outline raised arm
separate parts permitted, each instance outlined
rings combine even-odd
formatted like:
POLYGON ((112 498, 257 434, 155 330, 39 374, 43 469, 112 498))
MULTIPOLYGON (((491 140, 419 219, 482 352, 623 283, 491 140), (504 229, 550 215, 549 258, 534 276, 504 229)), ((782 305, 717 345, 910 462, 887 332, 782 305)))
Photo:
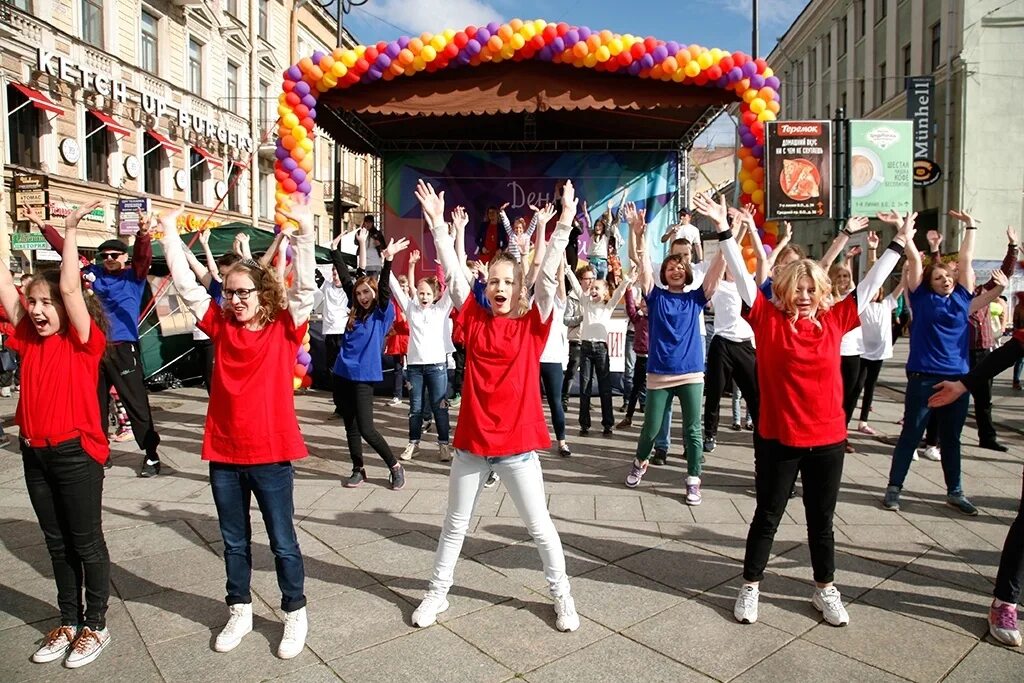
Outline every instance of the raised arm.
MULTIPOLYGON (((183 248, 183 252, 188 263, 191 269, 203 287, 209 287, 212 280, 211 271, 200 262, 191 251, 186 244, 183 248)), ((205 234, 204 230, 200 235, 205 234)))
MULTIPOLYGON (((788 221, 783 221, 783 233, 781 238, 776 243, 771 255, 768 257, 767 262, 769 273, 774 264, 779 253, 788 245, 792 238, 792 224, 788 221)), ((760 285, 763 281, 763 280, 758 283, 760 285)))
POLYGON ((916 212, 910 212, 903 217, 898 231, 890 244, 857 285, 856 290, 858 312, 863 311, 873 298, 876 292, 883 286, 885 281, 895 268, 900 258, 907 249, 907 245, 913 244, 915 231, 916 212))
MULTIPOLYGON (((385 249, 381 252, 382 264, 382 268, 378 282, 378 299, 377 301, 378 309, 382 311, 386 310, 391 298, 389 292, 392 287, 382 286, 385 281, 390 283, 393 277, 392 272, 393 260, 396 255, 407 248, 409 244, 408 239, 402 238, 398 240, 391 239, 385 249)), ((405 295, 405 301, 408 302, 408 295, 403 291, 405 295)), ((397 289, 402 290, 400 284, 397 289)), ((395 282, 397 285, 397 278, 395 282)))
POLYGON ((271 244, 263 255, 259 258, 259 265, 265 269, 269 268, 274 261, 274 257, 280 254, 282 243, 286 243, 288 235, 282 230, 275 235, 271 244))
POLYGON ((1006 275, 1000 270, 994 270, 990 280, 993 286, 982 288, 979 294, 972 298, 969 308, 969 313, 973 313, 983 308, 988 308, 991 303, 997 300, 1009 281, 1006 275))
POLYGON ((249 244, 249 236, 244 233, 237 233, 233 245, 235 252, 240 258, 247 260, 253 260, 249 244))
POLYGON ((404 311, 408 308, 410 301, 409 295, 408 295, 395 275, 393 271, 390 272, 388 281, 392 295, 395 299, 399 308, 404 311))
POLYGON ((638 280, 642 291, 645 296, 651 292, 654 286, 654 279, 650 261, 647 251, 647 241, 646 237, 647 225, 645 219, 646 210, 638 210, 633 202, 628 202, 623 209, 629 228, 629 244, 627 251, 632 262, 639 266, 638 280))
POLYGON ((184 207, 180 207, 160 217, 160 225, 163 232, 162 243, 168 268, 173 282, 177 291, 197 320, 203 320, 212 300, 206 289, 199 285, 187 262, 184 252, 183 244, 178 233, 177 219, 184 207))
POLYGON ((849 240, 857 231, 865 229, 868 225, 869 221, 866 217, 858 216, 848 218, 846 225, 834 239, 818 264, 827 271, 845 247, 849 240))
MULTIPOLYGON (((82 205, 66 218, 60 275, 60 291, 70 325, 74 328, 80 340, 85 344, 89 341, 92 327, 92 323, 82 291, 81 278, 77 245, 77 225, 81 218, 102 204, 99 200, 82 205)), ((9 318, 17 325, 15 318, 8 308, 9 318)), ((4 307, 8 309, 5 291, 4 307)), ((9 277, 9 272, 4 269, 9 277)))
MULTIPOLYGON (((221 279, 218 266, 209 245, 210 229, 205 229, 199 232, 199 240, 202 246, 206 263, 206 267, 210 274, 211 281, 216 281, 220 283, 221 279)), ((210 281, 206 281, 203 285, 209 286, 210 281)))
MULTIPOLYGON (((750 237, 752 246, 755 252, 756 261, 755 280, 758 286, 762 285, 768 278, 773 261, 769 261, 753 217, 752 206, 748 205, 738 214, 742 219, 743 225, 750 237)), ((734 225, 734 238, 739 245, 742 240, 734 225)), ((773 252, 777 251, 778 247, 773 252)))
POLYGON ((951 210, 947 213, 952 217, 965 224, 965 232, 960 247, 958 261, 958 283, 970 292, 974 292, 975 282, 975 275, 972 263, 975 243, 975 238, 977 227, 977 223, 970 214, 956 210, 951 210))
MULTIPOLYGON (((152 261, 152 240, 151 229, 153 222, 152 218, 147 217, 139 222, 139 230, 135 237, 132 259, 132 270, 137 280, 144 281, 148 275, 152 261)), ((173 233, 177 236, 177 225, 173 233)))
POLYGON ((502 226, 507 235, 512 236, 512 227, 505 210, 510 203, 506 202, 499 209, 498 215, 502 226))
MULTIPOLYGON (((314 274, 315 268, 315 240, 313 214, 308 205, 298 203, 288 212, 281 212, 290 220, 298 224, 298 231, 289 238, 293 246, 293 258, 294 276, 292 284, 287 293, 287 303, 289 312, 295 325, 299 326, 307 322, 312 311, 316 286, 314 274)), ((283 249, 279 261, 285 261, 285 254, 283 249)))
POLYGON ((553 309, 555 293, 557 289, 557 274, 572 228, 572 222, 576 214, 578 203, 571 180, 567 179, 563 187, 562 198, 562 210, 556 227, 546 248, 539 275, 535 287, 534 300, 542 321, 548 321, 553 309))
POLYGON ((747 270, 738 245, 732 235, 728 221, 728 212, 724 197, 720 197, 720 201, 716 204, 709 196, 697 194, 694 198, 694 206, 698 212, 710 218, 715 222, 716 232, 719 242, 720 250, 727 265, 734 277, 741 300, 748 306, 753 306, 757 293, 757 286, 747 270))
MULTIPOLYGON (((547 250, 547 243, 545 239, 544 229, 533 232, 535 239, 534 254, 532 263, 526 277, 526 287, 534 287, 540 273, 540 268, 547 250)), ((555 210, 553 204, 546 204, 541 208, 537 209, 531 222, 531 232, 539 225, 546 225, 554 215, 555 210)), ((559 277, 559 284, 564 289, 564 279, 559 277)))
MULTIPOLYGON (((417 199, 420 203, 433 237, 438 258, 446 273, 449 294, 455 307, 460 309, 471 294, 471 286, 464 267, 459 264, 452 237, 444 220, 444 192, 436 193, 431 185, 419 180, 415 192, 417 199)), ((453 222, 457 218, 453 212, 453 222)), ((465 214, 464 209, 460 215, 465 214)))
POLYGON ((365 273, 367 261, 367 245, 369 232, 366 228, 360 227, 355 231, 355 238, 357 245, 357 273, 365 273))
MULTIPOLYGON (((1007 250, 999 270, 1008 279, 1012 277, 1015 269, 1017 252, 1018 251, 1016 231, 1009 225, 1006 230, 1007 240, 1007 250)), ((997 283, 995 273, 988 279, 982 287, 987 290, 996 287, 997 283)))
POLYGON ((36 213, 34 208, 26 204, 22 204, 22 209, 28 217, 29 221, 38 228, 52 249, 58 253, 63 253, 64 240, 58 232, 50 225, 44 222, 40 216, 36 213))
MULTIPOLYGON (((716 291, 724 273, 726 266, 726 261, 721 249, 720 249, 711 262, 705 274, 702 285, 706 299, 710 300, 716 291)), ((735 239, 730 237, 725 239, 735 239)))
MULTIPOLYGON (((465 246, 465 231, 469 221, 468 214, 463 207, 457 206, 452 213, 452 224, 454 231, 453 237, 455 252, 460 266, 459 271, 465 275, 467 266, 468 258, 465 246)), ((447 269, 441 266, 442 271, 447 269)))

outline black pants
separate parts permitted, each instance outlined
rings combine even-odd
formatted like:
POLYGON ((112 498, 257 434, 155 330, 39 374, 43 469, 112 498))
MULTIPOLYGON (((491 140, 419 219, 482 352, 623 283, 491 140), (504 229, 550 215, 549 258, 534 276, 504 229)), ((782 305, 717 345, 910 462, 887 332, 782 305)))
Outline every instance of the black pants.
POLYGON ((808 448, 788 447, 777 441, 757 438, 755 442, 755 474, 756 508, 747 538, 743 574, 746 581, 756 582, 762 580, 779 523, 784 513, 798 473, 801 477, 803 497, 814 580, 819 583, 833 582, 835 568, 833 519, 843 468, 845 442, 824 446, 808 448))
POLYGON ((563 382, 563 370, 560 363, 541 362, 540 366, 542 385, 551 414, 552 424, 557 440, 561 441, 565 440, 565 420, 564 413, 560 399, 560 392, 563 382))
POLYGON ((847 425, 852 418, 856 405, 865 382, 866 374, 866 369, 862 368, 860 355, 854 356, 841 356, 841 374, 843 382, 843 403, 847 425))
POLYGON ((453 357, 455 368, 451 384, 453 397, 461 395, 465 373, 466 357, 466 349, 464 345, 460 344, 454 344, 455 350, 453 357))
POLYGON ((208 394, 210 393, 212 384, 212 374, 214 362, 214 353, 212 340, 208 339, 199 339, 193 341, 202 365, 202 374, 203 382, 208 394))
MULTIPOLYGON (((997 436, 992 419, 992 380, 980 380, 972 384, 972 394, 974 401, 974 413, 977 426, 979 441, 988 442, 995 440, 997 436)), ((970 368, 973 369, 991 353, 986 349, 970 350, 970 368)))
POLYGON ((882 360, 870 360, 863 358, 861 360, 861 371, 864 375, 863 398, 861 404, 860 421, 866 423, 869 419, 869 415, 873 402, 874 392, 883 362, 882 360))
POLYGON ((1024 581, 1024 489, 1022 493, 1016 518, 1012 523, 1006 537, 1000 559, 994 592, 994 596, 1000 600, 1014 604, 1018 602, 1021 591, 1021 586, 1024 581))
POLYGON ((569 341, 569 355, 567 367, 565 368, 562 387, 562 402, 563 410, 567 410, 569 400, 571 385, 575 377, 580 364, 581 348, 581 342, 577 341, 569 341))
POLYGON ((344 334, 324 334, 325 350, 325 367, 328 371, 331 382, 333 401, 335 408, 335 413, 341 415, 341 404, 338 391, 339 378, 333 373, 333 368, 340 350, 344 338, 344 334))
POLYGON ((641 396, 646 394, 647 381, 646 380, 648 355, 644 354, 637 354, 633 370, 633 374, 626 412, 626 419, 632 419, 638 402, 641 396))
POLYGON ((82 449, 80 439, 76 438, 45 448, 31 448, 22 442, 22 454, 27 490, 42 531, 51 558, 62 625, 83 624, 95 630, 104 628, 110 589, 110 562, 101 522, 104 468, 82 449), (85 595, 84 605, 82 597, 83 587, 85 595))
POLYGON ((373 395, 373 385, 365 382, 356 382, 335 376, 341 400, 341 412, 346 431, 347 442, 354 470, 364 469, 362 446, 363 439, 382 458, 389 467, 393 467, 398 463, 387 443, 374 426, 373 395))
POLYGON ((109 418, 110 386, 115 387, 129 417, 137 444, 145 450, 148 460, 159 460, 157 450, 160 440, 154 426, 148 399, 148 392, 144 382, 142 362, 138 342, 121 342, 109 344, 101 362, 98 386, 98 395, 102 428, 107 428, 109 418))
POLYGON ((721 399, 726 389, 732 385, 730 379, 736 383, 746 401, 750 415, 756 425, 759 412, 759 390, 757 382, 755 349, 749 341, 739 342, 728 340, 720 336, 713 336, 708 353, 705 389, 704 426, 705 438, 714 438, 717 434, 720 418, 721 399))
POLYGON ((593 380, 596 375, 601 406, 601 423, 604 428, 611 428, 614 424, 613 403, 610 370, 610 361, 606 342, 595 342, 583 341, 581 347, 580 361, 581 377, 581 398, 579 420, 580 427, 588 430, 591 426, 590 401, 593 391, 593 380))

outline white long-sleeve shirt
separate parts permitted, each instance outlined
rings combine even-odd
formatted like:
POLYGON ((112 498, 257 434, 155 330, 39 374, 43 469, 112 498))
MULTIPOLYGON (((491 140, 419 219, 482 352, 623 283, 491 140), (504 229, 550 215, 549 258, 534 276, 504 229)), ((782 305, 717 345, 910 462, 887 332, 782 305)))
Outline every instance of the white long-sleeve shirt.
POLYGON ((432 365, 447 363, 447 349, 445 343, 446 322, 452 310, 452 299, 445 293, 438 301, 425 305, 421 304, 416 296, 410 299, 392 272, 390 276, 390 285, 397 304, 405 314, 410 328, 408 349, 406 359, 408 365, 432 365))

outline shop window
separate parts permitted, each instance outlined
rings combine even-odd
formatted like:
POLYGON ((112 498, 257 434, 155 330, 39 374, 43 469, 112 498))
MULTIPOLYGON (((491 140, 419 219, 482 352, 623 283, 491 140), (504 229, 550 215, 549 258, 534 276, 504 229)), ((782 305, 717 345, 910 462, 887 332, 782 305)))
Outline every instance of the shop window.
POLYGON ((143 137, 144 143, 143 174, 144 190, 151 194, 161 194, 161 177, 165 159, 165 154, 160 143, 150 135, 146 134, 143 137))
POLYGON ((8 129, 8 139, 10 147, 9 159, 12 164, 33 168, 38 168, 40 164, 40 143, 42 128, 39 110, 28 100, 25 95, 10 85, 6 87, 7 97, 8 129))
POLYGON ((107 183, 109 179, 110 134, 104 123, 91 113, 87 111, 86 116, 85 160, 86 172, 86 178, 91 181, 101 183, 107 183))
POLYGON ((204 191, 209 174, 206 158, 193 148, 189 152, 190 199, 193 203, 200 204, 205 204, 205 195, 204 191))
POLYGON ((233 165, 230 168, 230 173, 227 180, 228 184, 228 193, 226 199, 227 209, 232 212, 241 212, 243 184, 242 177, 243 169, 233 165))

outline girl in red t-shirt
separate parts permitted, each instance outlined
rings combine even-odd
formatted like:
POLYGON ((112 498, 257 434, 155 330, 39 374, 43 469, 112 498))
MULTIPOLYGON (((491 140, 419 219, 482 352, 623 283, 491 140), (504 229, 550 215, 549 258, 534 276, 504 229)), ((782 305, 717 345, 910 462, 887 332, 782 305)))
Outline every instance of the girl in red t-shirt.
POLYGON ((734 617, 743 624, 757 621, 758 588, 770 555, 774 537, 798 472, 801 478, 815 588, 811 603, 834 626, 846 625, 850 619, 833 582, 835 565, 832 521, 841 479, 847 433, 840 368, 841 336, 860 325, 858 310, 865 306, 898 262, 904 246, 913 238, 915 213, 907 216, 893 242, 849 296, 835 303, 829 296, 831 284, 819 263, 801 259, 779 270, 773 283, 773 297, 769 300, 756 286, 746 269, 738 247, 730 238, 726 205, 698 195, 694 202, 698 211, 714 220, 724 255, 745 306, 743 314, 755 332, 758 382, 761 393, 761 410, 755 442, 755 476, 756 508, 747 538, 743 573, 744 581, 734 607, 734 617))
POLYGON ((82 667, 95 659, 111 640, 105 621, 109 595, 110 563, 101 524, 104 469, 109 450, 96 399, 100 362, 106 348, 105 319, 96 298, 83 296, 76 241, 78 221, 102 204, 96 200, 75 210, 66 220, 60 273, 48 272, 35 276, 27 289, 24 305, 6 264, 0 268, 0 300, 16 331, 6 344, 22 357, 21 394, 14 420, 19 427, 26 486, 51 558, 62 622, 47 634, 41 646, 32 656, 33 662, 42 663, 63 659, 68 668, 82 667))
POLYGON ((577 203, 571 182, 565 181, 562 215, 543 260, 533 305, 522 306, 523 272, 509 256, 500 254, 490 261, 485 292, 491 310, 482 308, 470 293, 470 283, 461 267, 444 219, 444 193, 435 194, 433 188, 419 181, 416 192, 433 235, 439 259, 449 277, 448 290, 465 332, 467 362, 460 417, 454 438, 455 451, 449 480, 448 507, 439 540, 432 579, 425 597, 412 616, 413 626, 430 626, 449 606, 446 596, 453 582, 454 569, 479 495, 491 474, 499 474, 539 551, 555 609, 557 629, 570 632, 579 628, 579 619, 570 593, 561 541, 548 513, 538 450, 551 446, 540 398, 540 358, 550 330, 558 267, 567 242, 577 203))
POLYGON ((169 270, 177 291, 198 321, 198 327, 213 340, 215 357, 202 451, 203 459, 209 461, 211 487, 224 544, 229 620, 214 642, 216 652, 230 652, 252 628, 250 497, 256 498, 268 532, 282 598, 284 633, 277 652, 280 658, 293 658, 303 650, 307 629, 304 566, 293 522, 294 461, 308 455, 294 410, 293 361, 307 331, 315 291, 313 219, 308 207, 299 205, 289 218, 299 225, 298 235, 292 236, 295 280, 287 292, 275 271, 249 259, 233 264, 223 278, 223 305, 215 305, 207 289, 199 285, 188 264, 176 225, 181 208, 162 217, 163 243, 169 270))

